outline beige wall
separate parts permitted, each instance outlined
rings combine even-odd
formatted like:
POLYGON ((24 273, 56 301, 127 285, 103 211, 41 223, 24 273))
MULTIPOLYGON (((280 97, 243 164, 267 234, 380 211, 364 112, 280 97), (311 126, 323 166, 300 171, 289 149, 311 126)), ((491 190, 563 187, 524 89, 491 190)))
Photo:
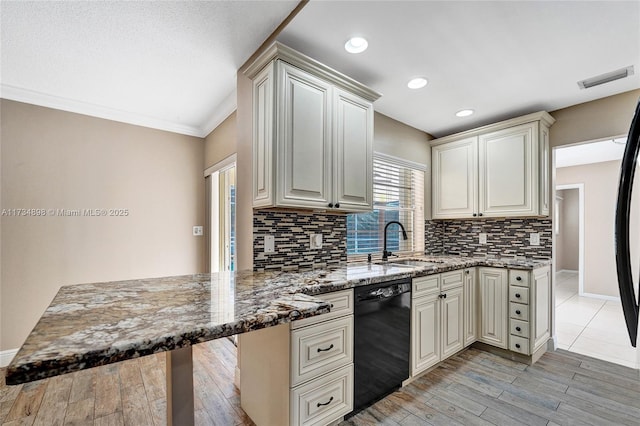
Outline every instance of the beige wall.
POLYGON ((557 270, 566 270, 577 271, 579 267, 579 193, 578 189, 567 189, 558 191, 557 195, 562 198, 559 201, 559 234, 556 235, 557 239, 557 270))
MULTIPOLYGON (((617 297, 618 293, 614 246, 614 221, 620 165, 620 160, 607 162, 560 168, 556 170, 556 185, 584 183, 584 266, 584 292, 617 297)), ((632 253, 638 253, 640 248, 640 239, 631 239, 632 253)), ((640 204, 636 197, 631 211, 639 212, 640 204)), ((632 223, 632 229, 638 229, 638 215, 634 215, 636 220, 632 223)), ((561 269, 557 262, 557 270, 561 269)), ((633 259, 636 264, 638 259, 633 259)), ((636 265, 633 270, 638 270, 636 265)))
POLYGON ((86 209, 129 209, 127 217, 2 217, 1 314, 1 331, 0 350, 9 350, 20 346, 61 285, 194 273, 203 271, 203 238, 192 236, 192 226, 204 224, 204 183, 202 172, 204 139, 180 135, 11 101, 1 100, 1 196, 3 208, 86 209))
POLYGON ((554 111, 550 113, 556 120, 550 130, 550 143, 552 147, 568 145, 612 137, 628 133, 630 125, 640 93, 639 89, 554 111))
POLYGON ((237 126, 236 119, 237 113, 234 111, 205 138, 204 155, 204 167, 205 169, 218 163, 236 152, 237 136, 237 126))
POLYGON ((431 151, 428 142, 434 138, 431 135, 402 123, 387 116, 376 112, 374 120, 374 151, 411 161, 423 164, 427 166, 427 171, 425 174, 425 192, 424 196, 425 206, 424 219, 431 219, 431 151))

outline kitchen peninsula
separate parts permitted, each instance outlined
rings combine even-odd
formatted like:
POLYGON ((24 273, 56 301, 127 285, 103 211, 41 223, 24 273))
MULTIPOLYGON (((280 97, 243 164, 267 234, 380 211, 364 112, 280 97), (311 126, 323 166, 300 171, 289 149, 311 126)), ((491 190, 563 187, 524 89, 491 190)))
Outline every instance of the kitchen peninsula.
POLYGON ((327 313, 331 307, 317 295, 400 278, 413 278, 478 266, 530 270, 548 265, 547 260, 530 260, 438 256, 419 258, 431 262, 422 266, 394 264, 349 264, 330 269, 319 269, 301 272, 247 272, 205 274, 103 283, 63 286, 55 297, 8 368, 6 375, 6 384, 17 384, 160 352, 167 351, 167 419, 175 425, 193 423, 193 396, 191 380, 176 382, 185 378, 187 371, 192 372, 191 345, 218 338, 253 331, 327 313), (183 373, 172 382, 172 369, 183 373))

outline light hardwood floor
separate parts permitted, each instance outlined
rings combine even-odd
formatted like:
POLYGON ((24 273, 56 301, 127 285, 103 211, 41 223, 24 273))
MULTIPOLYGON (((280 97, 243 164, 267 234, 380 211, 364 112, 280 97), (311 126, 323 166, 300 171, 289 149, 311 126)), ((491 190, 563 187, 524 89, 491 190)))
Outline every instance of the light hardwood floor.
MULTIPOLYGON (((353 417, 345 421, 341 425, 576 425, 640 425, 640 379, 636 370, 561 350, 546 354, 533 366, 516 363, 476 349, 469 349, 443 363, 440 367, 353 417)), ((0 421, 4 425, 163 425, 165 421, 164 354, 151 356, 9 388, 0 381, 0 421)), ((235 364, 235 347, 226 338, 194 346, 194 373, 196 425, 253 425, 239 406, 239 393, 232 383, 235 364)))

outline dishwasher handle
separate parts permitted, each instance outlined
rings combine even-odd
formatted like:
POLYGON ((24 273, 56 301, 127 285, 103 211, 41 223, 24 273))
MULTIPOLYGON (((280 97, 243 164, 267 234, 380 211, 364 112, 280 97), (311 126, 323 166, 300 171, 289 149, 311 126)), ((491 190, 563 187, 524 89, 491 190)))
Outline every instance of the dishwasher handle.
POLYGON ((368 289, 365 291, 358 292, 356 295, 356 304, 361 303, 365 303, 369 301, 374 301, 386 299, 394 297, 404 293, 407 293, 411 291, 411 284, 406 282, 404 283, 400 283, 377 287, 373 289, 368 289))

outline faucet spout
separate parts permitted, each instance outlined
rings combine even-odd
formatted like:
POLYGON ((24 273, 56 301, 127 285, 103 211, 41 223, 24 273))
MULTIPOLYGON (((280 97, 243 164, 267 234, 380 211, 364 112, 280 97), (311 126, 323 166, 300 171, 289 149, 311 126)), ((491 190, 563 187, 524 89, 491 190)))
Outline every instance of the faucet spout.
POLYGON ((398 224, 402 232, 403 237, 404 241, 408 239, 407 234, 403 225, 398 221, 390 221, 385 225, 384 232, 384 243, 383 250, 382 261, 387 261, 389 256, 393 255, 393 253, 387 250, 387 233, 388 229, 391 224, 398 224))

